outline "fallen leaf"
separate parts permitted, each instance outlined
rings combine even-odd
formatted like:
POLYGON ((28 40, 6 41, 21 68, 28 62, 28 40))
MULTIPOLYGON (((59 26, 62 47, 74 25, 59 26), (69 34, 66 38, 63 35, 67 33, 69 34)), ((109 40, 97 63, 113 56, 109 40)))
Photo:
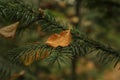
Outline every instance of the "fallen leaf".
POLYGON ((23 70, 18 73, 16 73, 12 74, 9 80, 14 80, 24 75, 25 73, 25 71, 23 70))
POLYGON ((40 49, 36 51, 35 52, 35 60, 40 60, 41 59, 42 60, 46 58, 50 55, 48 51, 48 50, 43 51, 40 55, 41 49, 40 49))
POLYGON ((21 63, 22 61, 24 65, 27 66, 28 66, 34 62, 32 61, 42 60, 46 58, 50 55, 48 51, 47 50, 43 51, 40 50, 42 49, 39 49, 34 51, 30 51, 26 53, 25 54, 27 55, 23 55, 20 57, 21 63), (42 52, 42 53, 41 54, 41 52, 42 52))
POLYGON ((5 27, 1 28, 0 31, 0 35, 6 38, 13 38, 16 32, 17 28, 19 24, 19 22, 15 22, 17 23, 14 23, 5 27))
POLYGON ((45 53, 41 55, 40 58, 40 59, 44 60, 43 59, 47 58, 50 54, 47 50, 44 52, 45 53))
POLYGON ((65 30, 67 31, 63 31, 59 34, 52 34, 48 39, 46 42, 46 44, 55 48, 59 46, 64 47, 69 45, 71 41, 71 35, 70 30, 65 30))
POLYGON ((22 59, 25 66, 28 66, 33 63, 34 59, 34 56, 30 55, 26 56, 23 56, 22 59))

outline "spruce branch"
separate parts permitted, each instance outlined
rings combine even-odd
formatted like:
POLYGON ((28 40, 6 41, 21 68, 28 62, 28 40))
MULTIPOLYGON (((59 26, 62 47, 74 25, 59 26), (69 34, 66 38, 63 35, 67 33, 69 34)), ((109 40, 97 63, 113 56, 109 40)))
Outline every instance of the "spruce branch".
MULTIPOLYGON (((51 63, 55 63, 57 61, 59 65, 59 62, 65 62, 66 58, 71 58, 71 56, 76 55, 80 56, 84 56, 88 54, 88 48, 94 48, 96 52, 97 51, 100 50, 101 52, 97 54, 101 54, 97 57, 101 58, 99 60, 104 62, 110 62, 112 58, 112 62, 113 60, 115 64, 119 62, 120 58, 120 53, 112 48, 94 40, 87 38, 86 35, 81 34, 78 30, 74 29, 71 30, 71 31, 73 38, 72 38, 73 40, 69 46, 65 47, 61 47, 53 48, 44 44, 40 44, 24 46, 20 48, 16 49, 13 49, 13 50, 9 52, 11 62, 16 63, 21 63, 20 59, 22 56, 26 56, 22 58, 23 60, 24 61, 29 60, 33 62, 35 59, 36 61, 36 53, 39 49, 43 49, 38 52, 39 55, 45 52, 47 49, 50 54, 47 58, 43 59, 47 62, 51 64, 51 63), (32 58, 30 57, 31 55, 32 57, 32 58), (114 57, 109 57, 112 56, 114 57), (32 59, 29 59, 30 58, 32 59)), ((63 24, 56 20, 56 18, 51 14, 49 10, 35 11, 30 8, 29 9, 29 5, 25 6, 24 5, 26 4, 22 3, 18 3, 20 2, 15 0, 8 2, 3 2, 0 0, 0 16, 6 23, 6 21, 13 22, 19 21, 21 23, 21 27, 17 30, 23 30, 28 26, 31 24, 33 24, 36 22, 41 25, 43 31, 51 33, 60 32, 64 30, 70 29, 69 28, 68 26, 63 24)), ((39 56, 40 59, 41 56, 39 56)))
POLYGON ((115 55, 116 56, 120 56, 120 55, 119 51, 114 50, 114 49, 109 46, 105 46, 104 44, 97 41, 93 40, 89 38, 84 35, 79 34, 81 33, 76 33, 74 30, 73 34, 74 38, 76 37, 77 38, 84 41, 85 42, 89 44, 89 46, 93 46, 94 48, 99 49, 104 51, 115 55))
POLYGON ((61 61, 62 60, 66 60, 64 58, 68 57, 69 59, 72 55, 71 56, 71 51, 69 47, 61 48, 63 47, 54 48, 44 44, 30 44, 32 45, 28 44, 30 45, 23 46, 12 50, 8 52, 9 57, 12 62, 12 63, 17 64, 25 64, 27 66, 31 64, 32 63, 34 62, 32 61, 43 60, 46 62, 48 63, 46 64, 54 64, 54 61, 55 63, 57 59, 58 61, 59 57, 61 61), (60 58, 60 54, 62 56, 64 56, 60 58))
MULTIPOLYGON (((0 79, 5 78, 5 77, 2 76, 8 76, 10 74, 11 71, 9 71, 9 68, 7 67, 7 69, 6 69, 6 64, 5 64, 6 63, 4 59, 0 58, 0 71, 2 74, 0 75, 0 79), (5 62, 5 63, 4 63, 5 62), (4 66, 4 67, 3 67, 4 66)), ((8 62, 7 62, 8 63, 8 62)), ((10 66, 10 65, 9 65, 10 66)))
POLYGON ((38 19, 37 15, 38 16, 37 12, 36 12, 33 10, 32 9, 30 5, 23 5, 25 4, 21 1, 15 0, 9 0, 11 1, 8 0, 4 1, 0 1, 0 16, 2 20, 3 18, 3 23, 5 23, 1 25, 5 25, 6 23, 6 22, 10 24, 11 23, 18 21, 20 22, 20 26, 21 26, 19 30, 23 28, 23 29, 28 28, 25 26, 28 26, 36 21, 38 19))
MULTIPOLYGON (((4 8, 2 9, 1 13, 3 17, 3 15, 6 15, 10 17, 7 17, 8 19, 11 18, 10 16, 12 16, 13 19, 10 19, 11 20, 14 21, 14 20, 21 21, 21 25, 23 25, 23 26, 28 26, 29 24, 34 24, 34 22, 38 22, 42 26, 42 30, 46 32, 49 32, 49 33, 55 33, 55 32, 58 32, 69 29, 69 27, 67 25, 65 25, 56 20, 56 18, 54 17, 54 15, 52 15, 52 13, 49 10, 46 10, 44 11, 45 10, 35 11, 29 8, 29 6, 27 5, 27 8, 26 7, 24 7, 26 4, 22 3, 22 0, 20 4, 19 2, 15 2, 15 0, 12 1, 10 1, 11 3, 3 3, 2 1, 0 1, 0 6, 1 6, 1 8, 4 8), (13 17, 12 15, 14 15, 15 17, 13 17), (23 17, 21 18, 21 16, 23 17), (12 15, 9 14, 12 14, 12 15), (12 3, 12 5, 11 4, 12 3), (25 5, 23 6, 23 5, 25 5), (10 13, 8 14, 8 13, 10 13), (15 15, 16 15, 16 16, 15 15), (20 19, 19 19, 20 18, 20 19)), ((86 35, 81 35, 81 33, 75 29, 74 30, 71 30, 71 32, 73 36, 73 39, 80 40, 84 41, 85 43, 88 44, 88 46, 92 47, 91 46, 97 49, 100 50, 107 52, 107 53, 117 56, 117 57, 120 57, 120 53, 119 52, 111 48, 111 47, 108 46, 105 46, 104 44, 98 42, 88 38, 87 37, 85 37, 86 35)), ((22 48, 21 51, 22 51, 22 48)), ((23 29, 25 29, 23 28, 23 29)), ((38 45, 39 46, 39 45, 38 45)), ((23 51, 24 51, 24 50, 23 51)))

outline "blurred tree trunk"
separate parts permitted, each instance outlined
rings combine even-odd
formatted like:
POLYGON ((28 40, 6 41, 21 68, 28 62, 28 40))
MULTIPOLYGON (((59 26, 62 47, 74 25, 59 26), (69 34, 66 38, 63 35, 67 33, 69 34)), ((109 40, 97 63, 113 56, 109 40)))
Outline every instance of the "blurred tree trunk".
MULTIPOLYGON (((80 18, 81 14, 81 5, 83 0, 76 0, 76 1, 75 5, 76 3, 75 8, 76 13, 75 16, 78 17, 79 21, 75 24, 75 27, 78 29, 80 29, 81 22, 80 18)), ((73 72, 71 74, 72 80, 77 80, 76 69, 77 66, 76 66, 78 59, 77 55, 74 55, 73 57, 72 64, 72 68, 71 72, 73 72)))
POLYGON ((80 29, 81 21, 80 17, 81 15, 81 9, 82 1, 84 0, 76 0, 75 10, 76 12, 75 16, 78 17, 79 21, 75 24, 76 28, 80 29))

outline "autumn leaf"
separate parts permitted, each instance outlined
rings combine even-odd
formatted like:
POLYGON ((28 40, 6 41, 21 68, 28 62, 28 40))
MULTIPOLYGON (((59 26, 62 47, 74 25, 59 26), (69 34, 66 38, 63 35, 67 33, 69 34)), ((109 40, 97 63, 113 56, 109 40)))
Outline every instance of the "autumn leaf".
POLYGON ((23 70, 18 73, 13 73, 11 76, 9 80, 14 80, 20 77, 21 75, 22 77, 25 73, 25 71, 23 70))
POLYGON ((23 61, 25 66, 27 66, 33 63, 34 59, 35 58, 31 55, 27 55, 29 56, 25 57, 25 60, 23 61))
POLYGON ((69 45, 71 41, 71 35, 70 30, 67 30, 63 31, 59 34, 53 34, 50 36, 46 42, 46 44, 55 48, 59 46, 64 47, 69 45))
POLYGON ((0 35, 6 38, 13 38, 16 32, 17 28, 19 24, 19 22, 15 22, 17 23, 14 23, 10 25, 4 27, 0 29, 0 35))
POLYGON ((51 54, 46 50, 44 53, 44 54, 41 55, 40 59, 42 59, 42 60, 46 58, 51 54))
POLYGON ((46 50, 40 54, 41 50, 40 48, 39 50, 35 51, 35 60, 42 60, 46 58, 50 55, 48 51, 49 50, 46 50))
POLYGON ((27 66, 31 65, 33 62, 33 61, 42 60, 46 58, 50 55, 48 51, 46 50, 40 54, 41 50, 42 49, 37 49, 39 50, 31 51, 24 54, 28 54, 27 55, 23 55, 20 57, 21 63, 22 61, 24 65, 27 66))

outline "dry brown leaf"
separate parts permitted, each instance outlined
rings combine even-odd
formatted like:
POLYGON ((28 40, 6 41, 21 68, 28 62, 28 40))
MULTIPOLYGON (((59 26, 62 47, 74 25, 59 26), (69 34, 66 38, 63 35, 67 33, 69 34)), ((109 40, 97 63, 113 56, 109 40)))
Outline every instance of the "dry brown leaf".
POLYGON ((46 58, 51 54, 46 50, 45 53, 40 56, 40 60, 41 58, 42 60, 46 58))
POLYGON ((25 73, 25 71, 23 70, 18 73, 16 73, 12 74, 9 80, 14 80, 20 77, 21 75, 22 77, 25 73))
POLYGON ((59 46, 64 47, 69 45, 71 41, 71 35, 70 30, 65 30, 67 31, 63 31, 59 34, 52 34, 48 39, 46 42, 46 44, 55 48, 59 46))
POLYGON ((15 22, 17 23, 14 23, 5 27, 4 27, 0 29, 0 35, 6 38, 13 38, 16 32, 16 30, 19 24, 19 22, 15 22))
POLYGON ((24 56, 25 60, 23 58, 23 62, 25 66, 28 66, 33 63, 34 57, 31 55, 27 55, 29 56, 25 57, 24 56))
POLYGON ((39 60, 40 56, 39 54, 40 50, 37 50, 35 53, 35 59, 38 60, 39 60))
POLYGON ((38 50, 35 52, 35 60, 39 60, 42 59, 40 60, 47 58, 49 56, 49 52, 46 50, 41 54, 39 53, 41 50, 42 49, 38 50))
POLYGON ((38 53, 41 52, 41 49, 35 51, 31 51, 25 54, 27 54, 29 53, 29 55, 25 55, 21 56, 20 60, 22 61, 25 66, 28 66, 32 64, 34 60, 35 61, 38 60, 42 60, 48 57, 49 55, 49 53, 46 49, 42 54, 38 53))

